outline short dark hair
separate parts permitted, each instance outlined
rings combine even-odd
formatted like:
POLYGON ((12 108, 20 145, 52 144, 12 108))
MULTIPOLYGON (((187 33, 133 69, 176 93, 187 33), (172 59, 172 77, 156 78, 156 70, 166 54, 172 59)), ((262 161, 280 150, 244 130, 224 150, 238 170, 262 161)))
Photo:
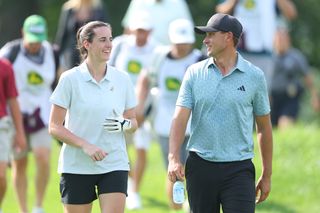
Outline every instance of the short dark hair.
POLYGON ((86 59, 88 55, 88 51, 87 50, 83 45, 83 41, 87 40, 87 41, 91 43, 92 42, 95 35, 94 29, 101 27, 107 27, 111 30, 112 30, 111 25, 108 23, 107 23, 100 21, 91 21, 82 26, 77 32, 77 47, 81 56, 81 59, 84 60, 86 59))

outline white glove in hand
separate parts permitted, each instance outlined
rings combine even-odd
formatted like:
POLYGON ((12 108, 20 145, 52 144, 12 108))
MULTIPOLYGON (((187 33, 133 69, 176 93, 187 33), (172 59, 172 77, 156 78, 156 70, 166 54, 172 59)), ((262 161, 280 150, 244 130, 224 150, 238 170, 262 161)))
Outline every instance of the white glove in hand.
POLYGON ((129 119, 125 119, 120 117, 121 118, 106 118, 104 124, 103 122, 104 129, 111 133, 123 132, 124 131, 131 129, 131 121, 129 119))

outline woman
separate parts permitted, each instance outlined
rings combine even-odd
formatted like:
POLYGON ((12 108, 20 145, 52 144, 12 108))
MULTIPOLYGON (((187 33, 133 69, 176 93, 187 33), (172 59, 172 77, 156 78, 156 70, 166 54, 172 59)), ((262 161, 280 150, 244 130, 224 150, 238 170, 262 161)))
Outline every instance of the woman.
POLYGON ((127 182, 129 166, 129 161, 125 146, 124 131, 134 132, 137 127, 135 112, 136 101, 133 86, 129 77, 126 73, 117 70, 113 67, 107 65, 106 62, 109 58, 112 47, 111 25, 98 21, 93 21, 81 27, 77 33, 77 44, 84 62, 80 65, 63 73, 55 90, 51 97, 52 107, 50 118, 49 131, 53 136, 63 142, 63 146, 60 155, 58 170, 61 174, 60 187, 61 197, 64 204, 64 211, 69 213, 76 212, 90 213, 93 201, 99 196, 101 212, 110 212, 117 213, 124 212, 127 189, 127 182))
POLYGON ((107 12, 105 6, 101 0, 69 0, 65 2, 61 10, 57 32, 55 42, 60 49, 60 53, 62 61, 62 66, 64 70, 70 69, 74 66, 79 65, 80 61, 80 56, 76 48, 76 34, 79 28, 87 22, 96 20, 103 21, 107 21, 108 19, 107 12))

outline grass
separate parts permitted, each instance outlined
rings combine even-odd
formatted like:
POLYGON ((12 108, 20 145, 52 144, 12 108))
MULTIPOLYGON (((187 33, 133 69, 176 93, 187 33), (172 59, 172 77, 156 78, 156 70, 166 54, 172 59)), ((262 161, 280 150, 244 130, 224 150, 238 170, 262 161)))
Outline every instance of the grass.
MULTIPOLYGON (((320 207, 318 203, 320 192, 320 161, 318 153, 320 146, 318 139, 319 137, 319 129, 313 126, 305 127, 300 126, 284 131, 274 131, 274 163, 273 172, 272 191, 268 201, 257 207, 258 212, 280 212, 282 213, 307 212, 313 213, 320 212, 320 207)), ((261 162, 256 158, 255 159, 256 165, 261 162)))
MULTIPOLYGON (((320 135, 319 127, 313 124, 305 127, 298 125, 284 131, 274 131, 274 161, 272 187, 272 191, 267 201, 257 206, 256 213, 315 213, 320 212, 319 198, 320 196, 320 159, 319 155, 320 145, 319 141, 320 135)), ((141 189, 141 193, 144 209, 139 211, 132 211, 139 213, 169 213, 168 202, 165 192, 165 183, 166 173, 160 153, 159 147, 157 143, 153 143, 148 156, 149 162, 141 189)), ((57 165, 57 157, 59 152, 59 148, 55 142, 53 146, 52 163, 51 169, 52 173, 44 207, 47 213, 56 213, 63 212, 58 189, 59 185, 59 176, 56 171, 57 165)), ((9 181, 7 193, 3 205, 4 213, 17 213, 18 209, 17 202, 13 192, 12 185, 9 173, 8 176, 9 181)), ((29 161, 30 165, 28 169, 29 185, 28 200, 29 198, 29 209, 34 202, 34 176, 33 159, 31 154, 29 161)), ((258 178, 260 174, 260 157, 257 151, 254 160, 258 178)), ((99 212, 98 204, 96 201, 92 212, 97 213, 99 212)), ((130 155, 134 158, 132 150, 130 148, 130 155)), ((258 147, 256 144, 256 151, 258 147)))

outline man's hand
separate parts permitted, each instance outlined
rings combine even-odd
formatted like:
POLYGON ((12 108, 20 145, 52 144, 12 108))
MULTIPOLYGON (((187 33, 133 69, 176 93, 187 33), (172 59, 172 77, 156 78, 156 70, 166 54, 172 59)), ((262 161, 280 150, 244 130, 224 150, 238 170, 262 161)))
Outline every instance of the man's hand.
POLYGON ((179 157, 177 158, 172 157, 172 154, 169 154, 168 158, 169 162, 168 169, 168 179, 173 183, 178 180, 183 181, 184 181, 185 175, 184 171, 184 167, 180 161, 181 160, 176 160, 180 158, 179 157))
POLYGON ((111 133, 123 132, 124 131, 131 129, 131 121, 129 119, 125 119, 121 117, 119 118, 106 118, 104 124, 103 122, 104 129, 111 133))
POLYGON ((266 178, 261 176, 257 182, 256 189, 256 203, 260 203, 266 200, 269 195, 269 194, 271 190, 271 177, 266 178))
POLYGON ((17 131, 15 134, 14 138, 13 149, 18 153, 19 153, 27 149, 27 141, 25 135, 25 133, 20 131, 17 131))

